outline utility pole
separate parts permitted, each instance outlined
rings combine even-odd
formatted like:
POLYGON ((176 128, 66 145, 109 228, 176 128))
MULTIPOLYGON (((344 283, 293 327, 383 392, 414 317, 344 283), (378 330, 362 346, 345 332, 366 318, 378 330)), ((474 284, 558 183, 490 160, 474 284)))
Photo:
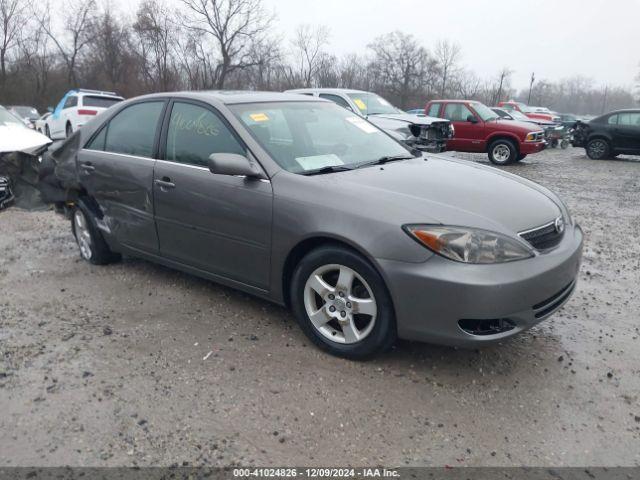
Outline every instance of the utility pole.
POLYGON ((529 91, 527 104, 529 104, 531 103, 531 99, 532 89, 535 79, 535 74, 534 71, 531 75, 530 86, 529 91))
POLYGON ((607 99, 608 91, 608 85, 605 85, 605 88, 604 93, 602 106, 601 110, 601 114, 604 114, 605 112, 607 99))

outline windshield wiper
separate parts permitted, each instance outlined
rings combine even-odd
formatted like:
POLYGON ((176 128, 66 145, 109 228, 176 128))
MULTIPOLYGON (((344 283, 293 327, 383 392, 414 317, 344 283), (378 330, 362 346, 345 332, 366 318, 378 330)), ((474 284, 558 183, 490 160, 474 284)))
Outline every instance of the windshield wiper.
POLYGON ((302 175, 308 176, 322 174, 340 172, 353 170, 354 168, 340 165, 333 165, 331 166, 326 166, 318 169, 306 171, 307 172, 301 172, 302 175))
POLYGON ((384 156, 372 161, 370 161, 358 164, 355 168, 360 168, 377 165, 380 165, 395 161, 406 160, 415 158, 414 156, 404 155, 397 155, 393 156, 384 156))

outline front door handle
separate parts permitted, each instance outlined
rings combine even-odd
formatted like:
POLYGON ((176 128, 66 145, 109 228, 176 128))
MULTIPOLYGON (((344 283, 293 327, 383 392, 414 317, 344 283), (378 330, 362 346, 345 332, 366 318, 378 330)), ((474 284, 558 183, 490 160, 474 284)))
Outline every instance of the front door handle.
POLYGON ((95 171, 95 167, 90 163, 92 162, 88 162, 81 164, 80 168, 81 167, 85 172, 85 173, 89 173, 95 171))
POLYGON ((153 182, 160 187, 162 191, 167 191, 165 190, 175 188, 175 184, 167 177, 163 177, 162 179, 157 179, 153 182))

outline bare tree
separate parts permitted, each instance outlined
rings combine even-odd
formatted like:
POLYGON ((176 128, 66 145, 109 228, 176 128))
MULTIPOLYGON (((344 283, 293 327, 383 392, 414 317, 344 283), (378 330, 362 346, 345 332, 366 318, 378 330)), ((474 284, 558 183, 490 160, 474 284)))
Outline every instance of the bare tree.
POLYGON ((298 86, 311 87, 323 64, 326 64, 326 53, 324 49, 329 43, 329 37, 330 35, 328 27, 319 25, 315 26, 305 24, 298 27, 291 42, 291 54, 292 62, 288 69, 289 75, 289 79, 291 86, 298 86))
POLYGON ((380 89, 389 93, 401 108, 406 108, 410 101, 422 100, 432 89, 435 79, 432 75, 434 63, 426 49, 418 43, 413 36, 397 31, 376 38, 369 46, 374 55, 369 74, 374 78, 380 89))
POLYGON ((44 9, 38 16, 40 27, 52 40, 66 65, 69 84, 74 87, 78 87, 78 62, 82 51, 89 43, 91 39, 90 33, 96 7, 95 0, 67 0, 58 11, 62 12, 63 33, 61 34, 52 29, 50 15, 51 7, 48 1, 44 9))
POLYGON ((440 89, 439 93, 441 98, 446 97, 448 82, 457 72, 457 65, 462 50, 458 44, 445 40, 441 40, 436 43, 434 53, 437 67, 440 74, 440 89))
POLYGON ((178 81, 173 50, 177 35, 175 25, 169 20, 172 16, 165 5, 157 0, 145 0, 138 8, 135 22, 132 27, 136 40, 134 47, 138 57, 140 69, 148 90, 155 91, 159 90, 166 91, 173 89, 177 86, 178 81))
POLYGON ((16 47, 18 43, 22 29, 27 24, 27 17, 26 13, 29 6, 28 0, 0 0, 0 85, 5 86, 7 77, 7 68, 8 56, 12 49, 16 47))
POLYGON ((505 66, 500 72, 497 77, 497 88, 494 89, 494 93, 492 97, 491 104, 496 106, 505 96, 505 92, 508 92, 508 87, 510 80, 513 71, 505 66))
POLYGON ((268 31, 272 23, 273 16, 267 13, 262 5, 262 0, 182 0, 188 11, 188 15, 185 19, 185 25, 190 29, 204 34, 203 39, 208 37, 214 40, 220 57, 215 70, 215 81, 216 87, 222 89, 229 74, 235 71, 247 68, 253 65, 248 54, 252 42, 259 41, 268 31))
POLYGON ((474 72, 470 71, 461 70, 457 76, 452 79, 450 85, 451 85, 450 89, 455 97, 465 99, 477 99, 482 93, 482 88, 483 82, 474 72))
POLYGON ((30 93, 38 98, 46 97, 49 85, 49 75, 54 66, 54 59, 49 49, 49 37, 38 27, 40 26, 29 21, 28 28, 25 28, 23 34, 19 40, 20 54, 21 63, 29 75, 31 89, 30 93))
POLYGON ((636 100, 640 105, 640 67, 639 65, 639 70, 637 76, 635 77, 636 83, 636 100))

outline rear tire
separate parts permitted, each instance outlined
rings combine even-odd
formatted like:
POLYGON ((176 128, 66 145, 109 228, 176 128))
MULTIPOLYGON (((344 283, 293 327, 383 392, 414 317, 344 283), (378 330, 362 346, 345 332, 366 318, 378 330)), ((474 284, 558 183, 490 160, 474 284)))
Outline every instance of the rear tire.
POLYGON ((360 255, 346 248, 334 244, 313 250, 304 257, 295 268, 290 287, 290 295, 293 312, 302 330, 314 344, 333 355, 356 360, 362 360, 384 351, 392 346, 397 337, 395 316, 391 298, 382 277, 368 261, 360 255))
POLYGON ((599 160, 608 158, 610 154, 610 147, 608 142, 604 139, 600 138, 596 138, 589 141, 586 146, 586 153, 589 158, 595 160, 599 160))
POLYGON ((97 227, 95 217, 93 213, 81 199, 74 209, 71 216, 72 230, 80 251, 80 256, 85 260, 93 264, 102 265, 114 262, 121 259, 121 255, 111 251, 100 231, 97 227))
POLYGON ((494 141, 489 145, 488 154, 489 159, 493 164, 500 165, 507 165, 514 162, 518 157, 518 149, 513 141, 506 139, 499 139, 494 141))

